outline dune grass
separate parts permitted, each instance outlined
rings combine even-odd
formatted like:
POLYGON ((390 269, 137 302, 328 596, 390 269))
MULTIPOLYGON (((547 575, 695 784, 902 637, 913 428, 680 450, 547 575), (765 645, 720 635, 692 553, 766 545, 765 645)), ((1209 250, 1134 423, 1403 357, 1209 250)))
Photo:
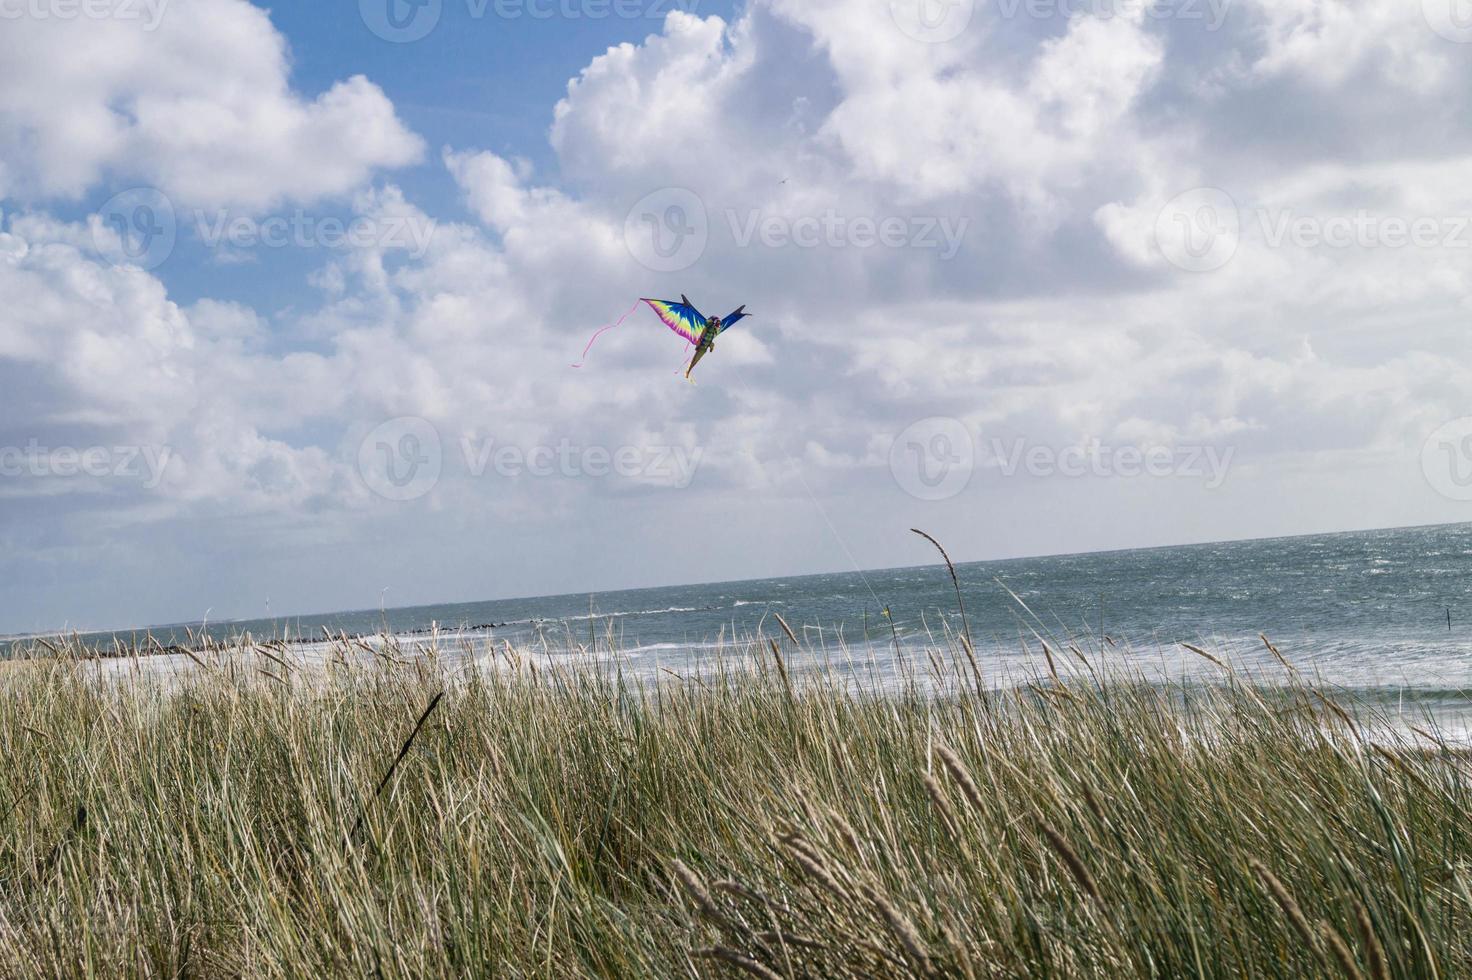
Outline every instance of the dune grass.
MULTIPOLYGON (((1209 688, 1044 678, 1016 691, 977 690, 968 682, 878 695, 787 670, 792 642, 763 640, 731 653, 733 669, 641 685, 607 670, 538 668, 512 655, 472 667, 392 647, 371 658, 344 645, 325 667, 300 667, 286 650, 246 643, 199 654, 186 672, 165 678, 127 666, 105 674, 70 647, 0 673, 0 739, 8 765, 0 782, 0 975, 99 976, 1048 976, 1257 976, 1450 977, 1472 973, 1468 757, 1430 732, 1365 736, 1355 709, 1295 678, 1271 688, 1243 684, 1228 670, 1209 688)), ((964 662, 967 650, 938 651, 931 662, 964 662)))

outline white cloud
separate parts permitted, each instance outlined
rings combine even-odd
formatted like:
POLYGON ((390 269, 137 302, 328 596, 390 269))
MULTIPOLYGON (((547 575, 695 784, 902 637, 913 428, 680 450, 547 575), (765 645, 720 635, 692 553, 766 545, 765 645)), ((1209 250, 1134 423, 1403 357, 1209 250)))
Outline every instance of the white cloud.
POLYGON ((242 0, 189 0, 167 4, 153 31, 136 20, 115 17, 62 19, 29 17, 6 19, 0 37, 0 156, 6 161, 0 191, 33 199, 77 197, 105 178, 152 183, 183 205, 264 208, 285 200, 306 201, 353 190, 379 168, 405 166, 422 157, 422 142, 402 125, 383 91, 359 75, 336 84, 316 98, 306 98, 290 89, 286 41, 273 27, 266 12, 242 0))
POLYGON ((1432 31, 1421 4, 1382 0, 1349 3, 1344 0, 1249 0, 1248 7, 1260 27, 1264 48, 1251 67, 1260 76, 1294 74, 1317 86, 1336 87, 1349 81, 1368 64, 1389 83, 1413 89, 1425 89, 1447 81, 1450 67, 1448 45, 1432 31))

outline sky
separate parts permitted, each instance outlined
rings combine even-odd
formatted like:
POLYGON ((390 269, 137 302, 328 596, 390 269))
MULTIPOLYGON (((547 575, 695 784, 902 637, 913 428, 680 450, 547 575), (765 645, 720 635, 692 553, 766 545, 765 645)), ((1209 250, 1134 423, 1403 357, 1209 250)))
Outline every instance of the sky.
POLYGON ((253 617, 919 564, 933 557, 909 527, 933 533, 960 561, 1472 519, 1472 101, 1472 12, 1462 0, 333 0, 268 8, 240 0, 0 0, 0 633, 253 617), (685 384, 683 344, 637 299, 684 294, 707 314, 749 310, 685 384))

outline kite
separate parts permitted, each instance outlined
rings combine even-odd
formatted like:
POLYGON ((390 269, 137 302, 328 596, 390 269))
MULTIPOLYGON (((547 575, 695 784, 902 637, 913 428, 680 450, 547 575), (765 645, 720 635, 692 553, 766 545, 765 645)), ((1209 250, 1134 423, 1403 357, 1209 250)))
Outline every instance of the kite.
POLYGON ((648 298, 641 299, 652 308, 664 324, 696 348, 685 373, 687 381, 696 365, 707 352, 713 351, 716 337, 735 323, 750 314, 744 313, 744 304, 725 317, 704 317, 682 293, 679 303, 671 301, 648 298))

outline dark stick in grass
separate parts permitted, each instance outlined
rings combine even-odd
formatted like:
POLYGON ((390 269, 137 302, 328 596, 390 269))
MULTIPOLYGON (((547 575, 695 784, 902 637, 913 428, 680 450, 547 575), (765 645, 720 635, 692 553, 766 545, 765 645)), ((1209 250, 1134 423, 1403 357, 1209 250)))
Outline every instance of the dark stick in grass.
POLYGON ((440 702, 444 695, 444 691, 440 691, 430 702, 419 718, 413 730, 401 747, 396 757, 384 774, 371 797, 364 804, 348 838, 350 844, 361 828, 365 819, 368 805, 379 797, 411 747, 428 718, 440 702))

